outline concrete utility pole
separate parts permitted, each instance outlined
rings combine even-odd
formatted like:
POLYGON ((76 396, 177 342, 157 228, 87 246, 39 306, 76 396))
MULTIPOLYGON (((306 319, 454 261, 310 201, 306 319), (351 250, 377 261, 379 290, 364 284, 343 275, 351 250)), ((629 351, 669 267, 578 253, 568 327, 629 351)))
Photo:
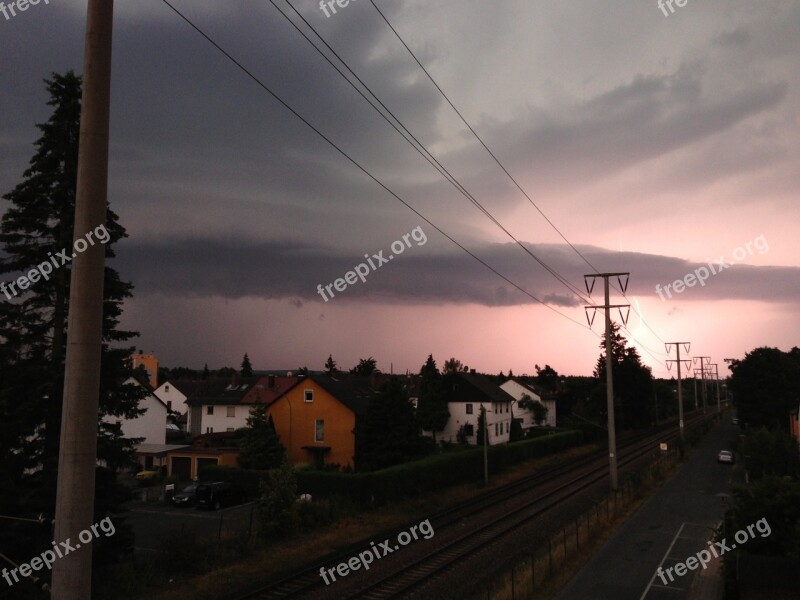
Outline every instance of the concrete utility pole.
POLYGON ((487 412, 484 406, 481 404, 480 408, 483 419, 483 447, 484 469, 484 480, 486 485, 488 486, 488 425, 487 412))
POLYGON ((672 362, 677 362, 678 397, 679 409, 679 428, 681 439, 684 439, 684 423, 683 406, 682 393, 681 370, 681 363, 684 362, 690 363, 690 360, 686 359, 681 360, 680 353, 680 346, 683 345, 686 353, 688 354, 690 349, 690 342, 672 342, 664 344, 668 355, 670 352, 670 346, 673 345, 676 347, 677 359, 668 359, 667 361, 668 369, 672 362))
MULTIPOLYGON (((71 279, 63 404, 59 456, 55 524, 55 542, 71 540, 77 550, 57 560, 53 566, 51 599, 56 600, 84 600, 91 598, 92 550, 88 544, 75 543, 82 531, 89 530, 94 521, 94 504, 102 332, 105 249, 104 244, 95 244, 73 256, 71 279)), ((107 190, 113 0, 89 0, 87 13, 74 232, 74 240, 84 237, 86 233, 107 223, 107 190)))
POLYGON ((716 392, 717 400, 718 412, 721 412, 721 405, 719 385, 718 363, 710 363, 709 366, 714 367, 716 386, 716 392))
POLYGON ((702 390, 703 409, 704 415, 707 411, 706 389, 705 380, 705 372, 706 374, 705 366, 709 363, 707 362, 704 363, 704 359, 708 359, 709 362, 711 357, 707 356, 697 356, 692 359, 700 361, 700 371, 702 383, 701 391, 702 390))
POLYGON ((604 279, 604 306, 584 306, 591 327, 595 313, 589 318, 588 311, 591 307, 595 312, 599 307, 605 310, 605 337, 606 359, 607 404, 608 420, 609 461, 611 488, 616 491, 618 487, 614 406, 612 355, 611 330, 610 309, 615 308, 619 309, 621 321, 627 323, 627 315, 623 318, 621 308, 630 308, 629 304, 610 305, 609 277, 616 276, 623 295, 626 290, 630 273, 609 273, 584 275, 585 282, 588 293, 590 296, 597 276, 604 279), (588 278, 593 279, 590 287, 588 278), (621 282, 624 275, 626 283, 621 282))

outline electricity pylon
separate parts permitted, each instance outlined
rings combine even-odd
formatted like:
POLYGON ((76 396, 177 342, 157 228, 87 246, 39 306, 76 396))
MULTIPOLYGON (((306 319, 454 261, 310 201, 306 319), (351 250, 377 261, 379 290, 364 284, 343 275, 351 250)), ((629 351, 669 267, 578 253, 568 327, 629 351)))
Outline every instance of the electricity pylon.
POLYGON ((588 295, 591 296, 596 277, 604 278, 604 305, 585 306, 587 319, 591 328, 597 309, 603 308, 605 312, 606 379, 607 391, 608 430, 609 448, 609 464, 611 484, 611 488, 616 491, 618 484, 614 407, 611 330, 610 308, 618 308, 623 325, 627 323, 630 304, 610 304, 609 291, 609 277, 616 276, 623 296, 627 288, 630 272, 624 273, 605 273, 584 275, 585 283, 588 295), (588 311, 591 307, 594 311, 590 320, 588 311), (629 309, 623 318, 622 308, 629 309), (590 287, 588 278, 592 279, 590 287), (624 285, 621 281, 624 276, 624 285))

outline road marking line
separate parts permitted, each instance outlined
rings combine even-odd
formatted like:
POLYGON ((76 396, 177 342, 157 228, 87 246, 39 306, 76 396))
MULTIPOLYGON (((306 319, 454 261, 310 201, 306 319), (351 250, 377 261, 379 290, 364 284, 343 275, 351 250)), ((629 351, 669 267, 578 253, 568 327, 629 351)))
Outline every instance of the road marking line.
POLYGON ((654 584, 654 581, 657 576, 657 572, 662 566, 667 559, 673 547, 683 530, 687 522, 682 522, 682 523, 678 531, 674 537, 669 547, 665 553, 662 559, 658 565, 647 587, 644 591, 639 600, 643 600, 647 595, 654 584))

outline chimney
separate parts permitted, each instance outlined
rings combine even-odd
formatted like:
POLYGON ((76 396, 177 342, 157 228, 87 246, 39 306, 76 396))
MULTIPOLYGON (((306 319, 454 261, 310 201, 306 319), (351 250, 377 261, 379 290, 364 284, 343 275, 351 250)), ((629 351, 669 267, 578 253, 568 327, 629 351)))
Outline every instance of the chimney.
POLYGON ((240 378, 239 374, 235 371, 232 375, 231 380, 231 385, 234 386, 238 386, 240 378))
POLYGON ((268 388, 274 388, 275 386, 275 375, 268 375, 268 388))

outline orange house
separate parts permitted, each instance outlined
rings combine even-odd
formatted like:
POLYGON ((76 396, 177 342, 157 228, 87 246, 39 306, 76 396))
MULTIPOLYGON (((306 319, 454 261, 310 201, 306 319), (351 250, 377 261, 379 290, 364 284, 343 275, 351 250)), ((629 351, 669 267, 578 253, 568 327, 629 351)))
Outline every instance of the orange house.
POLYGON ((377 393, 371 388, 369 377, 340 377, 311 375, 299 379, 296 383, 267 405, 267 414, 272 416, 276 431, 292 463, 332 464, 354 467, 355 445, 355 428, 357 419, 363 416, 370 400, 377 393))

